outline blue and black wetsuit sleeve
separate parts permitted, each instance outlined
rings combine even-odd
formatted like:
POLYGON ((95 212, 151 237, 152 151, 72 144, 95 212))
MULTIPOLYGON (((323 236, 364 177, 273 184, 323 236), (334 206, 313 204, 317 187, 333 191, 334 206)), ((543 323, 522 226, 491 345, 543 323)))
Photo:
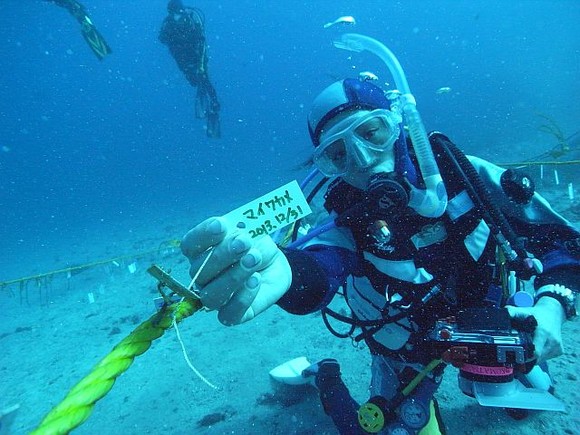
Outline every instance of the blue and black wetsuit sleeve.
POLYGON ((355 269, 357 262, 356 254, 344 248, 322 245, 315 245, 304 250, 288 249, 283 249, 292 269, 292 282, 290 288, 277 304, 286 311, 295 314, 307 314, 317 311, 328 304, 340 286, 344 284, 347 278, 355 269))
POLYGON ((535 290, 543 286, 551 284, 560 284, 576 292, 580 292, 580 250, 578 244, 580 244, 580 236, 574 243, 576 244, 575 249, 568 243, 557 242, 551 251, 545 253, 540 258, 542 262, 544 269, 543 273, 536 277, 534 284, 535 290))
POLYGON ((528 243, 526 248, 542 261, 543 272, 535 278, 534 285, 536 289, 548 284, 559 284, 567 287, 576 292, 580 292, 580 233, 574 228, 569 226, 550 224, 524 226, 521 222, 511 223, 520 233, 528 234, 528 243))

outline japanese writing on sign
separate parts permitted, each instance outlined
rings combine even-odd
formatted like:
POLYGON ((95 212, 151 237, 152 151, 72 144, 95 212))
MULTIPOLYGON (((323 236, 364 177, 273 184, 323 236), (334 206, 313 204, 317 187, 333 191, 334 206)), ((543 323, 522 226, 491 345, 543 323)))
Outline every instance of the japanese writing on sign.
POLYGON ((242 229, 248 232, 252 238, 257 237, 261 235, 270 234, 310 214, 311 210, 297 182, 295 180, 237 209, 230 212, 224 216, 229 222, 242 229))

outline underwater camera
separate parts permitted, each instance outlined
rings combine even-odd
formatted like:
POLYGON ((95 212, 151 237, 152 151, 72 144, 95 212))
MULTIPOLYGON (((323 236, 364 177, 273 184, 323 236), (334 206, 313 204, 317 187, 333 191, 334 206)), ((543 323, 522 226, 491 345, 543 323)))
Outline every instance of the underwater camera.
MULTIPOLYGON (((476 399, 481 406, 543 410, 564 411, 564 404, 543 388, 526 387, 521 379, 528 385, 535 385, 525 378, 536 372, 533 368, 535 363, 533 339, 533 332, 537 323, 532 316, 522 320, 511 319, 507 310, 493 307, 462 310, 456 316, 439 320, 428 336, 429 344, 435 356, 458 368, 458 384, 463 393, 476 399)), ((541 375, 549 376, 540 370, 541 375)))

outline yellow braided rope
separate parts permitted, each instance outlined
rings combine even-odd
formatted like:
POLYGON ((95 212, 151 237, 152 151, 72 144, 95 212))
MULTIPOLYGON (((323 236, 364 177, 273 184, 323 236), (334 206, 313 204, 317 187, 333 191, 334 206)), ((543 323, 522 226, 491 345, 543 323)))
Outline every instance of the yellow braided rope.
POLYGON ((172 326, 173 318, 177 323, 198 311, 202 306, 198 300, 186 300, 169 306, 142 323, 128 336, 124 339, 102 360, 95 367, 92 372, 71 389, 63 401, 50 411, 40 424, 31 434, 67 434, 82 423, 89 417, 96 402, 105 396, 112 387, 116 379, 129 368, 135 358, 148 350, 154 340, 162 336, 166 330, 172 326))

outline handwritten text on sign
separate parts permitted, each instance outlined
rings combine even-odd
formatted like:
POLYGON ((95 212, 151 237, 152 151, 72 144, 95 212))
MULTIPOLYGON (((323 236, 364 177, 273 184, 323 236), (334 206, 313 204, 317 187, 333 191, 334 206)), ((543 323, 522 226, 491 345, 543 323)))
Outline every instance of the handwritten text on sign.
POLYGON ((297 182, 295 180, 267 194, 262 196, 239 208, 230 212, 224 216, 229 222, 242 229, 248 232, 252 238, 262 235, 269 234, 294 222, 299 219, 304 217, 312 212, 297 182))

